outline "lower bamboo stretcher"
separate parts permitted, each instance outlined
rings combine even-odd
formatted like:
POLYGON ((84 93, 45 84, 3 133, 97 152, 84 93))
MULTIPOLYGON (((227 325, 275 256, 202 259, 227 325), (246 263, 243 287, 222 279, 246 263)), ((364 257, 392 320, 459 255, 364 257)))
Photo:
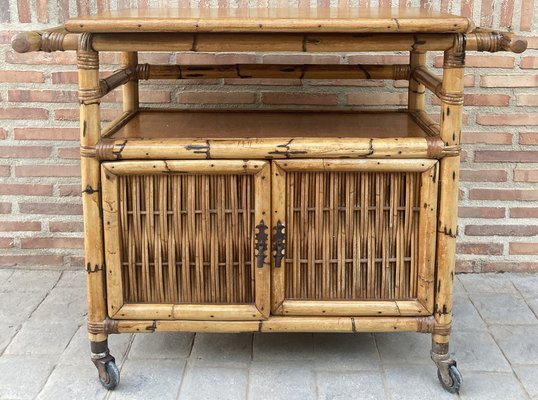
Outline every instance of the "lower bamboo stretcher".
POLYGON ((372 332, 392 332, 401 331, 432 333, 438 331, 433 316, 421 317, 284 317, 270 316, 267 320, 257 321, 221 321, 169 320, 106 320, 106 328, 109 333, 146 333, 172 331, 201 332, 222 332, 234 333, 245 332, 339 332, 343 333, 372 332))

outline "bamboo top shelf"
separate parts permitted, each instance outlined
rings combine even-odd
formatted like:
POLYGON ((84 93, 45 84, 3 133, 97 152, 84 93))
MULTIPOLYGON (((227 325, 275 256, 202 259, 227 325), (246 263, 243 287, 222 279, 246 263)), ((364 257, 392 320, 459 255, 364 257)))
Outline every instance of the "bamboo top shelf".
POLYGON ((209 8, 195 9, 190 8, 144 9, 130 9, 74 18, 65 23, 65 30, 74 33, 91 32, 95 33, 118 32, 130 33, 159 32, 207 33, 212 32, 246 32, 255 33, 264 32, 377 33, 463 33, 473 31, 474 23, 468 18, 416 8, 355 8, 341 7, 319 8, 289 8, 239 8, 213 9, 209 8))
POLYGON ((387 111, 370 112, 296 111, 209 111, 205 110, 187 111, 159 110, 145 110, 138 112, 118 129, 113 131, 109 138, 120 139, 142 138, 146 139, 199 138, 209 139, 236 138, 318 137, 381 138, 389 138, 426 137, 425 132, 407 112, 387 111))

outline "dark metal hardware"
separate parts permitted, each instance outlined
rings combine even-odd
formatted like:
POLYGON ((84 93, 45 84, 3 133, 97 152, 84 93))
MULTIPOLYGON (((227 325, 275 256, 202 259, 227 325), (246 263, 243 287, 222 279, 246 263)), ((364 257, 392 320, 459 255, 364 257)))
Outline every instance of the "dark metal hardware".
POLYGON ((275 264, 275 268, 280 268, 283 259, 285 254, 286 235, 285 231, 285 227, 279 219, 274 229, 274 243, 273 247, 275 264))
POLYGON ((257 232, 255 235, 255 247, 257 252, 256 256, 257 260, 257 268, 263 268, 266 256, 268 235, 267 232, 268 227, 269 226, 265 225, 263 218, 257 226, 256 225, 257 232))

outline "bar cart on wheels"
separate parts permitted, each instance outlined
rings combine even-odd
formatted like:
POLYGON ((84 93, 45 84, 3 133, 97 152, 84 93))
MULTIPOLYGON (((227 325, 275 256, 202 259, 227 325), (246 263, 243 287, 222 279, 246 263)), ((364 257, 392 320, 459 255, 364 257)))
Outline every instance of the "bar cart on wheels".
POLYGON ((119 372, 108 348, 107 335, 126 332, 190 331, 195 332, 381 332, 412 331, 432 334, 431 356, 438 369, 439 381, 448 392, 458 392, 463 379, 448 351, 451 328, 465 51, 525 51, 526 40, 511 33, 477 29, 468 18, 414 9, 204 9, 130 10, 73 19, 56 29, 16 34, 11 44, 17 52, 76 50, 79 79, 81 157, 88 309, 88 328, 92 357, 103 385, 111 390, 119 383, 119 372), (191 78, 389 79, 409 81, 408 107, 404 110, 349 111, 201 110, 146 109, 139 107, 138 81, 152 79, 182 80, 191 78), (344 52, 409 51, 408 65, 283 65, 261 64, 213 65, 151 65, 138 63, 138 51, 241 52, 344 52), (123 92, 123 114, 101 130, 100 98, 121 85, 123 92), (99 75, 100 51, 122 52, 122 67, 102 80, 99 75), (426 88, 441 100, 441 116, 438 124, 424 111, 426 88), (443 78, 433 75, 426 65, 427 51, 444 51, 443 78))

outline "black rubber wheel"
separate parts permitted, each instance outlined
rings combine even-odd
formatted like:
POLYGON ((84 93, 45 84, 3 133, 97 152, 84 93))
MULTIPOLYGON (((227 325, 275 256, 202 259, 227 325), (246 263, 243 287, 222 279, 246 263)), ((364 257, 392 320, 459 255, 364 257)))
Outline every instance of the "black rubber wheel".
POLYGON ((108 361, 105 365, 106 370, 107 374, 106 375, 106 379, 100 376, 100 380, 102 385, 108 390, 112 390, 116 388, 120 381, 120 374, 119 370, 116 365, 114 361, 108 361))
POLYGON ((448 367, 448 372, 451 379, 451 383, 449 384, 445 383, 442 378, 439 368, 437 372, 438 378, 441 384, 445 390, 451 393, 458 394, 463 380, 463 379, 461 374, 456 365, 457 364, 453 364, 448 367))

